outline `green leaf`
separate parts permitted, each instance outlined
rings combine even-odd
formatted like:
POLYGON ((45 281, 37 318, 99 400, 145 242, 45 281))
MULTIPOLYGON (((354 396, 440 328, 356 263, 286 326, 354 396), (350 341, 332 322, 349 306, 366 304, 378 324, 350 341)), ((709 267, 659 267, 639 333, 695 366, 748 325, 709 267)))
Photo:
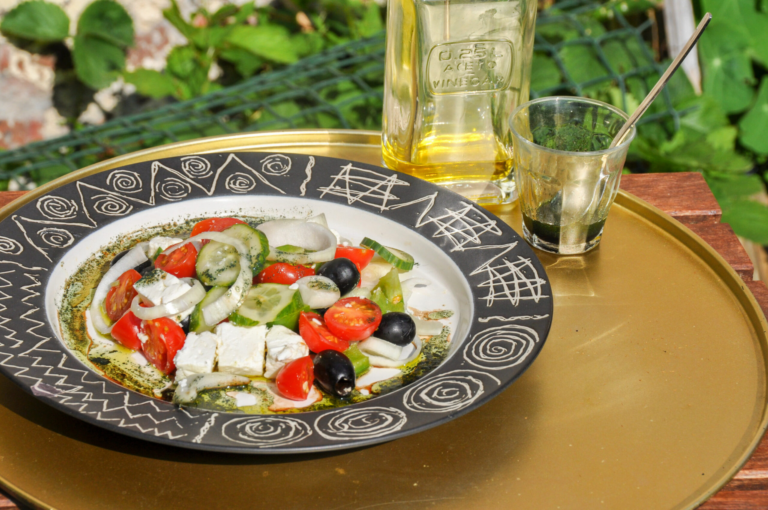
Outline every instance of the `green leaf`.
POLYGON ((170 73, 179 78, 186 78, 192 75, 198 66, 197 57, 197 51, 189 44, 184 46, 177 46, 172 49, 168 55, 167 60, 167 68, 170 73))
POLYGON ((59 6, 39 0, 33 0, 19 4, 5 15, 0 23, 0 30, 6 35, 26 39, 47 42, 54 42, 61 41, 69 35, 69 19, 65 12, 59 6))
POLYGON ((191 40, 196 31, 195 27, 186 22, 181 14, 176 0, 172 0, 171 6, 163 11, 163 16, 185 37, 189 40, 191 40))
POLYGON ((744 34, 750 39, 748 54, 766 66, 768 66, 768 21, 768 15, 757 11, 755 0, 702 0, 703 9, 712 13, 714 21, 720 22, 725 21, 744 34))
POLYGON ((560 84, 562 80, 561 74, 557 65, 553 59, 542 53, 534 53, 531 71, 531 90, 539 91, 554 87, 560 84))
POLYGON ((768 207, 763 204, 754 201, 742 199, 743 200, 727 201, 720 204, 723 210, 722 221, 730 224, 737 235, 741 236, 763 245, 768 245, 768 207))
POLYGON ((728 178, 716 177, 705 174, 706 181, 719 203, 740 199, 748 198, 763 192, 764 188, 763 182, 759 176, 754 174, 750 174, 735 176, 728 178))
POLYGON ((376 2, 370 2, 366 7, 363 16, 355 26, 356 26, 358 34, 362 37, 369 37, 381 31, 385 28, 383 23, 381 9, 376 2))
POLYGON ((768 79, 763 79, 761 83, 755 103, 749 111, 743 116, 739 122, 740 134, 740 142, 746 147, 758 154, 764 155, 768 154, 768 79))
POLYGON ((144 69, 139 69, 133 72, 124 74, 124 78, 126 82, 135 85, 138 93, 145 96, 156 98, 160 98, 175 95, 177 90, 173 79, 169 76, 154 70, 144 69))
POLYGON ((117 46, 124 47, 132 46, 134 42, 134 31, 132 19, 122 6, 113 0, 96 0, 84 10, 78 22, 77 28, 79 36, 87 36, 100 38, 117 46))
POLYGON ((582 84, 595 78, 606 76, 609 74, 605 67, 601 64, 592 48, 584 45, 572 45, 563 47, 560 51, 560 56, 565 66, 573 81, 578 84, 582 84))
POLYGON ((88 86, 96 90, 109 86, 122 72, 125 67, 125 53, 121 48, 96 37, 78 35, 74 39, 73 59, 76 72, 79 79, 88 86))
POLYGON ((298 53, 291 39, 289 31, 284 27, 277 25, 267 25, 249 26, 236 26, 229 34, 227 41, 234 46, 247 50, 256 55, 274 62, 288 64, 298 61, 298 53))
POLYGON ((750 60, 746 53, 749 47, 749 40, 739 28, 731 25, 724 20, 716 24, 712 23, 699 42, 699 48, 704 71, 703 89, 717 100, 724 112, 728 114, 741 112, 749 106, 753 97, 753 90, 752 85, 755 81, 750 60))
POLYGON ((235 65, 235 67, 238 73, 245 77, 250 77, 260 68, 264 65, 264 61, 259 57, 244 49, 235 47, 223 50, 219 53, 220 58, 235 65))

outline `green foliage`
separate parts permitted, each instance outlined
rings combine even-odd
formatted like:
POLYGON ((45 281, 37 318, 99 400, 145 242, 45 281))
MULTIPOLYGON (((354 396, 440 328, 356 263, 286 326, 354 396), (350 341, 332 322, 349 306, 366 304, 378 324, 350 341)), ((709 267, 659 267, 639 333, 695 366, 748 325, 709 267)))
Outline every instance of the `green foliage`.
POLYGON ((96 0, 85 9, 80 18, 77 25, 78 35, 96 37, 115 46, 125 48, 133 45, 134 37, 134 32, 132 19, 121 5, 111 0, 96 0))
POLYGON ((96 37, 79 35, 74 38, 73 60, 78 78, 89 87, 96 90, 109 86, 121 73, 125 66, 125 53, 121 48, 96 37))
POLYGON ((0 30, 4 35, 33 41, 50 42, 56 42, 64 40, 69 34, 69 19, 66 14, 59 6, 39 0, 32 0, 21 3, 7 13, 0 24, 0 30))

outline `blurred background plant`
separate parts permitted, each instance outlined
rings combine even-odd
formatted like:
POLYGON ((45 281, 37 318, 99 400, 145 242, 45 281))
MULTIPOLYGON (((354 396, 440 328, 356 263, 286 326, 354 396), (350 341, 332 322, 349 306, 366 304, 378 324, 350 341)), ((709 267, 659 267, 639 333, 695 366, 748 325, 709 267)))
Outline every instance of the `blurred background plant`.
MULTIPOLYGON (((84 9, 72 31, 69 18, 60 7, 40 0, 18 3, 0 21, 0 31, 15 45, 33 53, 55 55, 54 105, 71 129, 83 129, 79 117, 100 88, 124 82, 130 85, 120 88, 118 106, 105 114, 108 119, 204 96, 241 83, 252 83, 255 76, 270 76, 304 58, 365 37, 383 38, 385 7, 371 0, 277 0, 267 5, 226 3, 210 11, 202 6, 184 14, 174 0, 162 15, 187 41, 169 51, 164 70, 136 67, 127 71, 125 52, 134 42, 134 26, 126 10, 113 0, 96 0, 84 9)), ((699 45, 703 93, 697 95, 684 73, 677 73, 663 97, 656 101, 632 144, 627 169, 634 172, 702 172, 723 208, 723 218, 739 235, 768 246, 768 206, 755 197, 763 196, 768 175, 768 25, 768 0, 693 0, 697 17, 710 10, 714 18, 699 45)), ((597 3, 577 0, 540 0, 540 6, 547 14, 538 25, 531 86, 535 95, 584 95, 608 102, 632 113, 670 59, 665 38, 662 0, 612 0, 597 3)), ((295 94, 265 108, 251 107, 238 113, 248 119, 238 125, 252 129, 275 129, 281 127, 347 127, 378 130, 381 120, 381 102, 373 101, 344 108, 361 90, 381 94, 381 70, 361 86, 360 79, 339 80, 315 94, 337 114, 320 113, 304 116, 311 103, 295 94), (298 119, 280 125, 279 119, 298 119)), ((72 169, 61 165, 52 171, 29 173, 34 184, 40 184, 72 169)), ((382 67, 380 51, 367 58, 382 67)), ((110 157, 110 151, 103 151, 98 157, 110 157)))

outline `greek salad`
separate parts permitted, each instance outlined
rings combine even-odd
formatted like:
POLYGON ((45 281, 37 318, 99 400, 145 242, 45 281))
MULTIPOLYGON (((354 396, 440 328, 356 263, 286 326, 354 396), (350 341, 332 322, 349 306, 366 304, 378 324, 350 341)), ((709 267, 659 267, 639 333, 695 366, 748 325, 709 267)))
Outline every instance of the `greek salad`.
POLYGON ((131 359, 159 373, 166 384, 163 391, 180 405, 194 405, 198 397, 213 389, 234 399, 238 408, 256 404, 254 394, 268 395, 270 412, 309 408, 327 397, 340 400, 370 395, 372 386, 402 376, 405 369, 424 358, 426 343, 435 338, 448 339, 448 328, 439 320, 451 316, 445 309, 433 317, 407 306, 408 299, 417 287, 427 287, 430 282, 412 275, 416 263, 410 254, 365 237, 356 245, 330 229, 323 214, 307 219, 277 219, 253 226, 241 218, 208 218, 195 223, 188 238, 156 236, 116 255, 96 287, 85 315, 89 338, 93 344, 113 342, 132 353, 131 359))

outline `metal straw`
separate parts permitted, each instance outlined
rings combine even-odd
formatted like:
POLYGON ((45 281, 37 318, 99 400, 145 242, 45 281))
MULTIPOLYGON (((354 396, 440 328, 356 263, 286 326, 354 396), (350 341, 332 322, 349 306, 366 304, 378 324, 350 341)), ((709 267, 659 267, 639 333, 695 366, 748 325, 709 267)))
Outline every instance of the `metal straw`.
POLYGON ((621 128, 611 143, 610 148, 618 146, 634 125, 650 106, 659 94, 686 57, 698 40, 713 17, 710 13, 706 13, 693 34, 681 51, 635 111, 621 128))

